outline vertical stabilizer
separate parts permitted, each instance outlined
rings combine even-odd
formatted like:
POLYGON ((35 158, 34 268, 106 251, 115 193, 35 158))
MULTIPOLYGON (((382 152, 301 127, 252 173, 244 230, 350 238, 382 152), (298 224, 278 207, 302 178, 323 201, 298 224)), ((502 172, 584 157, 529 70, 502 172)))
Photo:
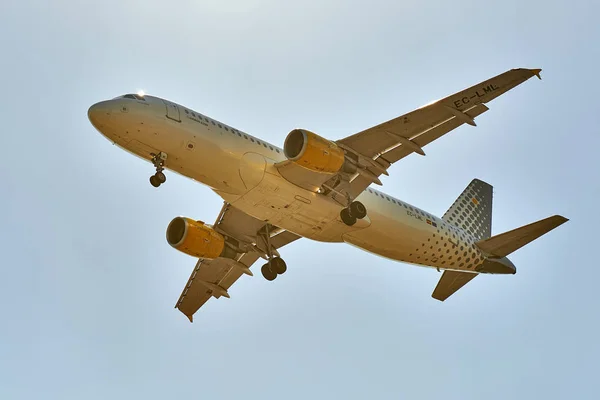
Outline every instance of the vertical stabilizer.
POLYGON ((492 207, 493 187, 487 183, 475 178, 467 187, 443 216, 443 220, 466 231, 477 240, 488 239, 491 235, 492 207))

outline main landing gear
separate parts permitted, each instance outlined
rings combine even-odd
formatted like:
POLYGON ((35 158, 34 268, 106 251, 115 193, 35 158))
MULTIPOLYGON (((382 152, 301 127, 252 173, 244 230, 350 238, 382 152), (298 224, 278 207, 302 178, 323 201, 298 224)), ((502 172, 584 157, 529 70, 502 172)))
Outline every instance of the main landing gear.
POLYGON ((166 182, 166 176, 163 172, 164 168, 164 164, 167 158, 167 154, 162 152, 156 154, 151 154, 154 156, 151 160, 156 169, 156 173, 149 178, 150 182, 153 187, 158 187, 162 184, 166 182))
POLYGON ((271 239, 269 229, 270 225, 268 224, 264 226, 264 231, 257 236, 262 239, 264 243, 266 248, 265 255, 268 260, 268 262, 262 266, 261 271, 263 277, 269 281, 273 281, 277 276, 282 274, 286 272, 287 266, 285 262, 279 255, 277 251, 271 244, 271 239))
POLYGON ((279 257, 272 257, 267 264, 262 265, 261 272, 263 277, 269 281, 273 281, 277 276, 282 274, 286 272, 287 268, 285 261, 279 257))
POLYGON ((367 214, 366 208, 361 202, 355 201, 351 203, 350 202, 350 206, 341 210, 340 215, 341 220, 347 225, 350 226, 354 225, 358 219, 363 219, 367 214))

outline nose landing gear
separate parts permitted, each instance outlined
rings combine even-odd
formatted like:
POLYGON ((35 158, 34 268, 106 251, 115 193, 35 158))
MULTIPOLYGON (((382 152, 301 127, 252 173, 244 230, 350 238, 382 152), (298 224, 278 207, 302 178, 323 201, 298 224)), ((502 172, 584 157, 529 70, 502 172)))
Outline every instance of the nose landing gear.
POLYGON ((363 219, 367 214, 366 208, 361 202, 355 201, 350 204, 350 206, 341 210, 340 215, 341 220, 347 225, 350 226, 354 225, 358 219, 363 219))
POLYGON ((164 168, 164 164, 167 158, 167 153, 161 152, 157 154, 151 154, 154 156, 151 160, 156 169, 156 173, 149 178, 150 182, 153 187, 158 187, 162 184, 166 182, 166 176, 163 172, 164 168))

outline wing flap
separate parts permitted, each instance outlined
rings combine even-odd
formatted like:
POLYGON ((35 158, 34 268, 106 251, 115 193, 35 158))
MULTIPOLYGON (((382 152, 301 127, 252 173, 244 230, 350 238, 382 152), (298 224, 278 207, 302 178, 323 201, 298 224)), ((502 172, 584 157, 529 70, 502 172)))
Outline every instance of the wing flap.
POLYGON ((461 288, 478 275, 475 273, 453 271, 445 270, 432 294, 433 298, 441 301, 445 300, 461 288))
MULTIPOLYGON (((203 282, 218 286, 225 290, 229 289, 240 277, 243 273, 241 269, 232 266, 229 260, 219 259, 213 260, 198 260, 198 261, 186 285, 179 298, 175 307, 178 308, 193 323, 193 314, 212 297, 221 297, 221 293, 204 284, 203 282)), ((256 256, 249 265, 244 264, 247 268, 259 257, 256 256)))

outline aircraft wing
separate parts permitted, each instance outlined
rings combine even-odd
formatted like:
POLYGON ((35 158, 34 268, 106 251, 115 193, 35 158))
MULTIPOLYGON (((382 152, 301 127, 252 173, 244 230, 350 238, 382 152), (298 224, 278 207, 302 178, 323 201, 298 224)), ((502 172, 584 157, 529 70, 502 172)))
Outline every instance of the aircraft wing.
POLYGON ((464 124, 475 126, 474 118, 489 110, 485 104, 534 76, 540 77, 540 69, 513 69, 471 87, 408 113, 335 142, 341 147, 356 158, 358 162, 367 173, 355 175, 345 187, 340 187, 337 191, 346 191, 353 199, 374 182, 380 184, 378 177, 382 174, 387 174, 387 169, 394 163, 412 153, 425 154, 423 148, 428 144, 464 124))
POLYGON ((229 204, 225 203, 213 228, 219 232, 246 244, 249 251, 244 253, 238 253, 236 259, 219 258, 211 260, 199 259, 175 306, 192 322, 194 313, 212 297, 229 297, 228 289, 244 274, 252 274, 249 269, 261 255, 265 245, 264 241, 260 239, 260 233, 268 229, 271 245, 275 249, 285 246, 301 237, 292 233, 270 225, 247 214, 235 208, 229 204))

